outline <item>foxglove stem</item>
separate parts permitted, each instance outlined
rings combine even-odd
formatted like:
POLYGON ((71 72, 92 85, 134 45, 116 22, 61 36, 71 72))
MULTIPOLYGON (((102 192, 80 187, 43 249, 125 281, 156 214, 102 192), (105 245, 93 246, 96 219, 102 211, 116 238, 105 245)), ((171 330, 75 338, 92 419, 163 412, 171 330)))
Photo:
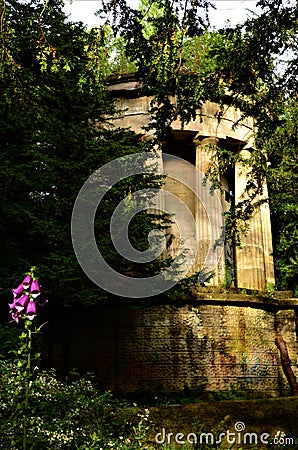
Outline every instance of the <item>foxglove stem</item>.
MULTIPOLYGON (((25 396, 22 409, 23 415, 23 444, 22 449, 27 450, 27 439, 30 395, 31 387, 30 383, 31 373, 32 333, 32 322, 35 318, 37 314, 37 306, 44 306, 48 300, 41 294, 39 284, 37 280, 34 276, 34 268, 31 268, 30 272, 26 275, 21 284, 14 289, 12 289, 13 297, 13 302, 9 303, 10 313, 13 320, 18 324, 24 326, 23 331, 20 335, 21 343, 17 353, 19 356, 17 377, 22 382, 25 389, 25 396)), ((39 332, 41 327, 35 330, 35 333, 39 332)))
POLYGON ((32 338, 32 332, 31 328, 32 322, 28 318, 25 322, 25 330, 27 333, 27 337, 26 341, 27 346, 26 351, 27 349, 27 357, 25 369, 24 371, 25 391, 24 413, 23 420, 23 450, 27 450, 27 434, 28 426, 27 421, 29 401, 30 391, 30 384, 31 362, 32 338))

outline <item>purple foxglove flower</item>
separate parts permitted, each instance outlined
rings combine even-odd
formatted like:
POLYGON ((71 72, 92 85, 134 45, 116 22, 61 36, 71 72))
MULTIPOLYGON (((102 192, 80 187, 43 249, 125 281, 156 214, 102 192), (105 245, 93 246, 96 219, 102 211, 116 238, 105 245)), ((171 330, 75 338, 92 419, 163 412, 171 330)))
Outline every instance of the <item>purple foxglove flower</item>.
POLYGON ((36 298, 39 294, 40 296, 40 290, 38 282, 36 279, 33 279, 30 289, 30 293, 33 298, 36 298))
POLYGON ((26 307, 28 303, 28 294, 27 296, 26 294, 19 298, 14 302, 15 304, 14 306, 17 311, 19 312, 23 311, 26 307))
POLYGON ((23 284, 22 282, 17 288, 13 289, 12 290, 14 297, 15 297, 22 294, 24 289, 23 284))
POLYGON ((13 310, 11 313, 12 319, 16 321, 18 324, 20 317, 21 319, 21 313, 17 311, 13 312, 13 310))
POLYGON ((36 315, 36 305, 34 301, 35 300, 30 300, 27 306, 26 312, 26 316, 29 320, 33 320, 36 315))
MULTIPOLYGON (((16 309, 15 308, 16 299, 12 302, 14 303, 9 303, 8 305, 11 310, 16 309)), ((9 311, 11 312, 13 311, 9 311)))
POLYGON ((27 274, 29 275, 26 275, 22 283, 24 289, 30 288, 28 287, 31 285, 32 279, 31 275, 27 274))

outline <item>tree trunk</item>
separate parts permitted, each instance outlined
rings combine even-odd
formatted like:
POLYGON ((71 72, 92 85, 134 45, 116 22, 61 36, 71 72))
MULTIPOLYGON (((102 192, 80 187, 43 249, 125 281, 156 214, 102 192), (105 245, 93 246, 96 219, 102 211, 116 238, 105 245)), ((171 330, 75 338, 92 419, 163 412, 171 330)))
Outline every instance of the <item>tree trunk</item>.
POLYGON ((284 373, 290 386, 291 391, 292 395, 297 396, 298 396, 298 386, 296 378, 291 367, 291 362, 289 357, 286 343, 281 335, 277 335, 275 342, 280 352, 281 362, 284 373))

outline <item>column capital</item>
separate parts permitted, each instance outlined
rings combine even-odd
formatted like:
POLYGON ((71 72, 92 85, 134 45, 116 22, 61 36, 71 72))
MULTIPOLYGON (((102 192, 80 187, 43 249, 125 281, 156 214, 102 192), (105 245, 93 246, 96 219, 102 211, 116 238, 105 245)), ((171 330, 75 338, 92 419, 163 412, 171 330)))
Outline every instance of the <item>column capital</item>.
POLYGON ((219 141, 219 139, 215 136, 210 136, 206 137, 202 136, 199 134, 197 134, 193 140, 193 143, 197 146, 213 145, 217 145, 219 141))

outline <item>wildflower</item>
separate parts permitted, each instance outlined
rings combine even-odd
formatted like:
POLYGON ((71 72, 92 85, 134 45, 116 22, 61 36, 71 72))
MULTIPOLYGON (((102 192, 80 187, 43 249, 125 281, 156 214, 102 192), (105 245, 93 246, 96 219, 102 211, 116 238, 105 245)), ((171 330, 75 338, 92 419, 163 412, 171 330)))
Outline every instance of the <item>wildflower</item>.
POLYGON ((24 279, 22 283, 23 287, 23 289, 28 289, 30 287, 32 280, 32 278, 30 274, 27 274, 24 279))
POLYGON ((37 315, 37 307, 35 299, 38 297, 37 301, 39 306, 44 306, 48 301, 45 296, 41 294, 39 284, 36 278, 34 278, 32 274, 27 274, 20 285, 19 285, 14 289, 12 289, 13 296, 14 298, 12 303, 9 303, 10 312, 12 319, 19 323, 20 318, 26 319, 26 318, 32 321, 37 315))
POLYGON ((15 301, 14 308, 19 312, 23 311, 26 307, 28 303, 29 299, 28 295, 26 294, 22 296, 15 301))
POLYGON ((13 310, 15 307, 16 300, 14 300, 13 303, 10 303, 8 304, 10 308, 10 310, 13 310))
POLYGON ((23 285, 23 281, 17 288, 13 289, 12 290, 14 297, 16 297, 22 294, 24 289, 23 285))
POLYGON ((36 315, 36 305, 33 299, 30 299, 30 300, 27 306, 26 312, 26 316, 29 320, 33 320, 36 315))
POLYGON ((30 289, 30 293, 33 298, 35 298, 40 295, 40 290, 39 286, 38 281, 34 278, 32 281, 30 289))
POLYGON ((11 311, 11 315, 13 320, 15 320, 18 324, 19 322, 19 320, 22 316, 20 312, 16 311, 11 311))

